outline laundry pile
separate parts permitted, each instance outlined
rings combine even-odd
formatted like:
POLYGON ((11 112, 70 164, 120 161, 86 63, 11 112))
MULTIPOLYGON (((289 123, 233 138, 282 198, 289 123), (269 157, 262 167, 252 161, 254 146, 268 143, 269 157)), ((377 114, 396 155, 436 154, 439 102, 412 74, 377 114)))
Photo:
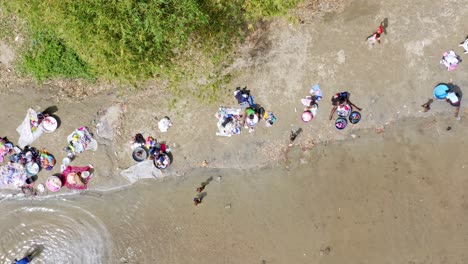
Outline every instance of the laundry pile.
POLYGON ((241 134, 242 122, 242 112, 241 108, 232 108, 220 107, 218 111, 214 116, 218 119, 217 126, 219 131, 215 135, 221 136, 225 136, 229 137, 233 135, 241 134))
POLYGON ((68 145, 64 150, 68 153, 68 158, 73 159, 76 154, 84 152, 86 150, 91 150, 96 151, 98 146, 96 141, 93 137, 88 128, 84 126, 78 128, 67 137, 68 145))
POLYGON ((16 129, 20 136, 18 142, 18 146, 21 148, 31 144, 45 132, 50 133, 54 132, 58 126, 58 121, 54 117, 50 116, 46 113, 37 112, 30 108, 27 112, 26 116, 22 123, 16 129))
POLYGON ((217 124, 218 132, 216 132, 216 136, 223 136, 230 137, 233 135, 237 135, 241 133, 243 127, 249 130, 249 132, 253 132, 258 123, 263 119, 267 128, 271 126, 278 120, 272 112, 268 112, 258 104, 254 102, 254 97, 250 94, 250 90, 247 90, 247 87, 241 88, 238 86, 234 92, 234 96, 238 103, 239 107, 227 107, 221 106, 215 114, 218 121, 217 124))
POLYGON ((171 164, 172 160, 170 150, 167 146, 165 142, 159 142, 153 137, 149 136, 145 139, 141 133, 139 133, 134 136, 131 147, 133 151, 132 154, 133 159, 138 162, 142 162, 148 158, 152 160, 155 167, 159 169, 165 169, 171 164))
POLYGON ((444 52, 443 56, 440 62, 440 64, 443 64, 447 69, 449 71, 455 70, 461 61, 460 57, 452 50, 448 51, 450 52, 444 52))
MULTIPOLYGON (((20 187, 24 185, 32 185, 37 178, 37 174, 42 170, 52 170, 56 163, 55 157, 44 149, 40 151, 33 147, 26 146, 22 149, 13 146, 11 142, 7 142, 3 144, 3 146, 7 145, 9 150, 5 153, 10 155, 8 164, 0 167, 0 178, 3 185, 10 185, 10 187, 20 187)), ((5 142, 5 138, 1 141, 5 142)))
POLYGON ((0 138, 0 163, 3 162, 3 161, 5 157, 6 156, 12 153, 14 149, 14 145, 11 141, 10 143, 6 137, 2 138, 0 138))

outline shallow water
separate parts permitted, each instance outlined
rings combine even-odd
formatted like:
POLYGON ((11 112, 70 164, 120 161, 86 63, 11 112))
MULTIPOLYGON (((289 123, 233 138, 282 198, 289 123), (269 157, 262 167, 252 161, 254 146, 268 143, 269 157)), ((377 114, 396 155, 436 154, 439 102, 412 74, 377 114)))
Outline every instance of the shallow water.
POLYGON ((127 189, 104 193, 92 193, 39 200, 3 200, 0 204, 0 262, 5 263, 21 255, 34 245, 41 245, 45 248, 34 263, 415 263, 467 263, 468 201, 466 197, 468 160, 463 154, 468 142, 463 136, 467 128, 451 119, 443 120, 425 119, 416 124, 411 121, 401 122, 396 128, 389 128, 382 134, 363 131, 344 141, 320 145, 309 151, 293 148, 289 153, 288 163, 256 170, 196 170, 187 176, 139 183, 127 189), (197 207, 192 202, 200 182, 213 178, 206 187, 204 201, 197 207), (445 130, 449 124, 453 130, 445 130))

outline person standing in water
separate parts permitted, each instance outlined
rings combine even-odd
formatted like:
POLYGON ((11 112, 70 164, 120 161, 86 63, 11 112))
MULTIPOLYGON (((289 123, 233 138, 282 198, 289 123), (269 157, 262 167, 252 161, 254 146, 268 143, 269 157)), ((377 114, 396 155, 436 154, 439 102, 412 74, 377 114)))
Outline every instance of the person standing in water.
POLYGON ((333 107, 330 113, 329 119, 331 120, 333 116, 333 115, 338 109, 338 114, 341 116, 340 112, 345 112, 348 114, 344 114, 347 116, 351 111, 351 107, 355 108, 359 111, 363 110, 362 109, 355 105, 349 100, 350 94, 349 92, 345 91, 346 92, 341 92, 334 95, 331 100, 333 107))
POLYGON ((14 262, 15 260, 14 264, 27 264, 31 263, 32 259, 32 255, 29 255, 19 260, 15 259, 14 262))

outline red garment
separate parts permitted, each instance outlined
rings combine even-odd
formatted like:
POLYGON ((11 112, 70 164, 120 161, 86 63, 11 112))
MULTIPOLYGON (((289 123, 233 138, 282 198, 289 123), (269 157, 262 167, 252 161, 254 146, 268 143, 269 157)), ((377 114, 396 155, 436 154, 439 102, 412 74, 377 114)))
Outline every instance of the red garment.
POLYGON ((160 149, 162 152, 166 152, 166 145, 163 143, 159 145, 161 146, 160 149))
POLYGON ((67 166, 65 170, 63 171, 61 176, 62 184, 66 186, 67 188, 72 189, 76 189, 81 190, 86 189, 90 179, 91 179, 92 175, 91 168, 90 166, 78 167, 67 166), (68 174, 73 173, 83 172, 85 171, 89 171, 90 173, 89 177, 85 179, 86 183, 84 185, 80 185, 74 184, 68 182, 67 179, 68 174))
POLYGON ((380 25, 377 30, 377 31, 378 34, 382 34, 383 33, 383 29, 382 25, 380 25))

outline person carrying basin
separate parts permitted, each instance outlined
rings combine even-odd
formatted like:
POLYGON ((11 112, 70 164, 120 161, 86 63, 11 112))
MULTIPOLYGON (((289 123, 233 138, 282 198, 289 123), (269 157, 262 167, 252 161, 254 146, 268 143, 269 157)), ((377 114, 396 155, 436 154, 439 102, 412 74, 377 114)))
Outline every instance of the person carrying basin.
POLYGON ((433 92, 434 98, 435 98, 439 100, 444 100, 452 106, 455 107, 455 116, 459 121, 460 119, 460 114, 459 116, 461 100, 462 95, 461 91, 459 87, 451 83, 448 84, 444 83, 439 83, 441 84, 436 85, 433 92))

